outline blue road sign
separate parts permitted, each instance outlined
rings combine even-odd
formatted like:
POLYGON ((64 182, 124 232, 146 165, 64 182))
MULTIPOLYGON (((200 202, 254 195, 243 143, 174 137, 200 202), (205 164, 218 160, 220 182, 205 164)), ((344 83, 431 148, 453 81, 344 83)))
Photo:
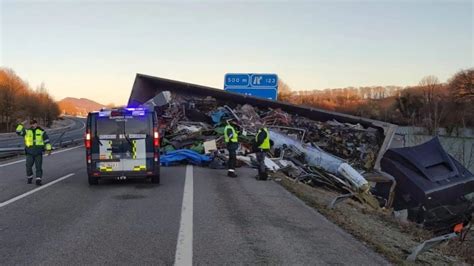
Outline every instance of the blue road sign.
POLYGON ((251 80, 251 86, 254 87, 272 87, 276 88, 278 84, 278 80, 277 75, 273 74, 253 74, 250 76, 251 80))
POLYGON ((224 86, 225 90, 252 96, 275 100, 277 99, 278 80, 278 76, 275 74, 252 74, 230 73, 225 75, 224 86))
POLYGON ((250 79, 248 74, 226 74, 225 79, 225 87, 229 86, 230 87, 248 87, 249 85, 249 81, 250 79))

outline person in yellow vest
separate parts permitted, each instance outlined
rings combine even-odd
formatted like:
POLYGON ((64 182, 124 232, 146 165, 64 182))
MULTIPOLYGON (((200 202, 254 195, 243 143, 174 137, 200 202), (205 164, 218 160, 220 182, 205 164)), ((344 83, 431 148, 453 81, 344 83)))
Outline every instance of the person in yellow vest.
POLYGON ((234 178, 238 176, 235 172, 236 160, 237 160, 236 156, 236 152, 239 146, 237 126, 234 120, 227 120, 227 124, 225 128, 224 129, 224 138, 229 155, 228 164, 228 171, 227 175, 234 178))
POLYGON ((30 122, 31 127, 27 129, 21 124, 18 125, 16 129, 17 134, 24 137, 25 147, 26 161, 26 165, 27 183, 31 185, 33 178, 33 172, 32 167, 35 166, 36 178, 36 185, 40 186, 41 184, 43 172, 42 167, 43 154, 45 149, 49 156, 51 153, 51 146, 49 138, 47 134, 38 124, 36 120, 32 119, 30 122))
POLYGON ((265 160, 266 152, 268 152, 269 151, 271 147, 271 143, 270 136, 268 129, 266 127, 262 126, 258 131, 255 138, 256 156, 258 164, 258 174, 256 178, 258 180, 267 180, 268 176, 267 171, 265 164, 265 160))

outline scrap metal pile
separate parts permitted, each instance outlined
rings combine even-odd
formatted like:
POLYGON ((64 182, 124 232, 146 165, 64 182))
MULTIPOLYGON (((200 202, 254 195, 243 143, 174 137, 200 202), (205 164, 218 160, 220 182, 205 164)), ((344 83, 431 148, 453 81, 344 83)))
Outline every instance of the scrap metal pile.
MULTIPOLYGON (((283 172, 288 176, 311 185, 325 186, 340 191, 369 194, 369 184, 358 171, 371 171, 374 166, 376 157, 383 139, 379 131, 374 128, 365 128, 358 124, 341 123, 335 120, 322 122, 287 113, 280 109, 258 108, 247 104, 239 105, 221 101, 211 97, 199 98, 200 97, 171 94, 167 102, 158 107, 158 111, 162 120, 162 151, 167 152, 184 149, 191 150, 200 154, 207 154, 211 159, 210 168, 225 168, 226 154, 223 132, 227 119, 235 119, 241 132, 239 139, 241 146, 238 152, 240 164, 255 165, 255 158, 252 152, 252 144, 259 126, 264 125, 268 127, 274 144, 266 164, 270 170, 283 172)), ((377 204, 371 199, 371 204, 377 204)))
POLYGON ((474 176, 448 155, 439 144, 423 147, 404 148, 405 150, 389 149, 381 159, 381 168, 374 169, 386 136, 379 126, 370 127, 372 123, 358 124, 342 123, 333 119, 337 114, 328 120, 318 121, 293 113, 285 112, 276 105, 272 108, 266 107, 262 102, 255 102, 259 105, 237 104, 227 97, 212 97, 197 93, 193 95, 163 91, 146 103, 152 103, 161 120, 162 151, 161 164, 168 165, 184 162, 202 165, 217 169, 225 169, 227 157, 223 134, 227 119, 236 119, 240 131, 239 138, 240 145, 237 158, 240 165, 256 166, 256 161, 252 146, 258 128, 263 125, 270 129, 270 137, 274 144, 265 161, 266 166, 270 171, 281 172, 289 177, 312 186, 324 187, 342 193, 329 204, 330 209, 341 200, 352 197, 374 208, 382 207, 408 213, 408 219, 438 230, 451 230, 456 223, 469 223, 474 204, 474 176), (441 201, 435 201, 427 191, 434 191, 443 196, 441 201))

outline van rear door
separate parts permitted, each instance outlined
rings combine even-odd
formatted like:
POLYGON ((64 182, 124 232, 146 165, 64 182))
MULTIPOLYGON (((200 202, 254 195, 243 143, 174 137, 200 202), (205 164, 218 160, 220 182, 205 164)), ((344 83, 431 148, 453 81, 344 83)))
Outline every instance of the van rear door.
POLYGON ((123 121, 123 132, 120 137, 121 137, 123 143, 122 158, 121 162, 122 162, 123 171, 144 172, 151 169, 152 165, 153 154, 151 148, 153 144, 152 133, 153 135, 153 122, 151 113, 146 113, 143 115, 138 115, 129 117, 123 121), (150 156, 148 156, 147 150, 150 150, 150 156))
POLYGON ((122 111, 104 111, 95 116, 95 125, 94 138, 98 140, 95 146, 95 155, 93 159, 97 162, 96 166, 99 171, 111 174, 129 172, 133 172, 136 174, 142 174, 139 172, 153 171, 154 164, 153 161, 154 157, 153 140, 153 112, 143 111, 133 111, 126 110, 122 111))
POLYGON ((121 161, 122 145, 122 141, 120 138, 121 127, 119 122, 108 115, 102 115, 100 114, 94 118, 96 118, 94 122, 95 126, 95 134, 94 139, 97 139, 98 152, 97 157, 99 158, 94 158, 97 163, 96 168, 101 172, 109 173, 114 172, 123 172, 123 167, 121 161))

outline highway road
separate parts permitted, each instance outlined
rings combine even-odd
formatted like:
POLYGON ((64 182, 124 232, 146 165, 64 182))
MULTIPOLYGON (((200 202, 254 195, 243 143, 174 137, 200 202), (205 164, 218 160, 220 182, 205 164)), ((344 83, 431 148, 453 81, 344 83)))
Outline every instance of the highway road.
POLYGON ((26 183, 24 165, 21 159, 0 162, 0 264, 6 265, 27 264, 166 264, 186 265, 195 264, 265 264, 308 265, 325 264, 376 265, 389 263, 289 193, 273 181, 256 181, 253 177, 256 171, 244 168, 238 169, 239 179, 226 178, 225 171, 190 166, 162 167, 161 185, 153 185, 148 182, 128 180, 103 182, 98 186, 89 186, 87 182, 83 147, 74 147, 57 151, 44 159, 44 185, 40 187, 26 183))
MULTIPOLYGON (((86 119, 77 117, 67 116, 65 119, 73 120, 74 123, 71 128, 68 128, 63 130, 59 129, 53 129, 53 133, 51 130, 46 130, 53 146, 58 146, 61 142, 81 139, 84 137, 85 127, 85 123, 86 119)), ((24 142, 22 137, 13 136, 15 137, 0 138, 0 148, 8 148, 23 147, 24 142)))

